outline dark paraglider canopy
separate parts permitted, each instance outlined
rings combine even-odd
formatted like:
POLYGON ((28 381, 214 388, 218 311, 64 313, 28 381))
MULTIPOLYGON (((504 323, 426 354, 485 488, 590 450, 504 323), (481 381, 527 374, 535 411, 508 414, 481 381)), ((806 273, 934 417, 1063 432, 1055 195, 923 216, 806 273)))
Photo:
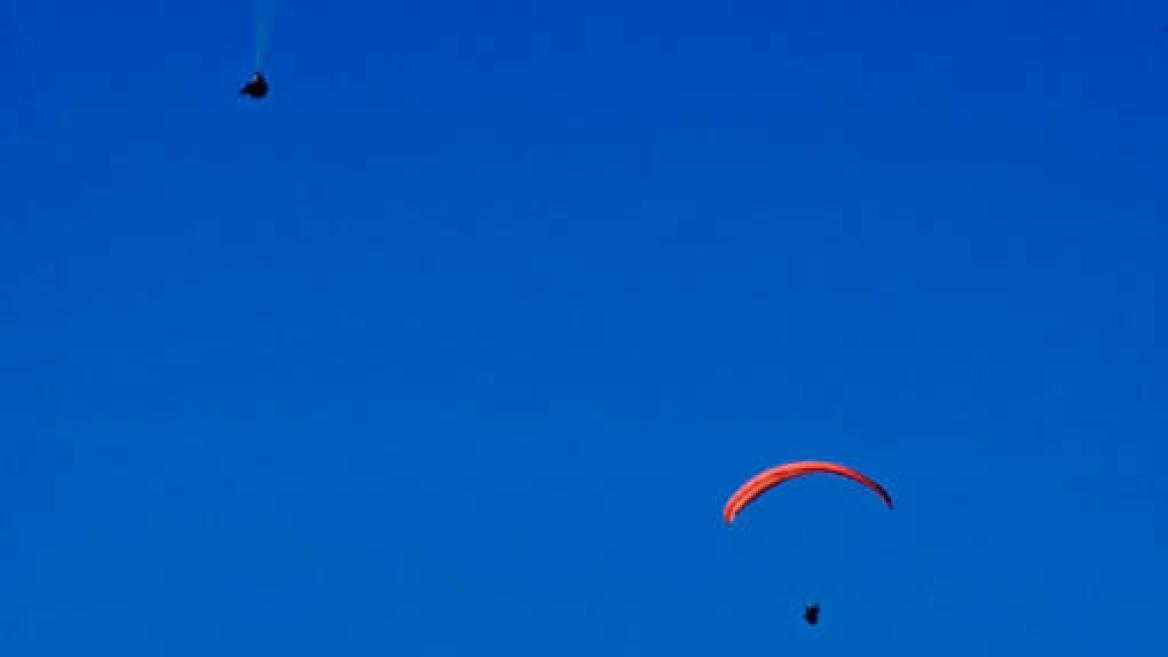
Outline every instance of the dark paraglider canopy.
POLYGON ((263 98, 267 95, 269 88, 268 82, 262 74, 257 71, 247 83, 241 88, 239 93, 258 100, 263 98))
POLYGON ((818 623, 820 611, 820 607, 818 603, 811 603, 813 604, 807 605, 804 611, 804 620, 810 625, 815 625, 818 623))

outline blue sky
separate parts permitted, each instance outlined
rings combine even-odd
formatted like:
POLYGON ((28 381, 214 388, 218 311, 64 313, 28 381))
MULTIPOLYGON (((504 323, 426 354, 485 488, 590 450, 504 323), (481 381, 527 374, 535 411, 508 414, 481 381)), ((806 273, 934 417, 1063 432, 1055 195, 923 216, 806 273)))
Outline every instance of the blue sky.
POLYGON ((1156 2, 622 2, 281 2, 267 64, 273 94, 256 104, 234 94, 250 71, 256 29, 250 2, 0 1, 0 317, 0 653, 8 655, 714 655, 751 653, 797 655, 1164 655, 1168 608, 1167 359, 1164 329, 1168 203, 1168 10, 1156 2), (898 501, 892 514, 847 482, 820 478, 777 490, 728 529, 719 520, 724 497, 759 468, 802 457, 843 460, 884 482, 898 501), (813 596, 825 604, 822 626, 804 627, 799 608, 813 596))

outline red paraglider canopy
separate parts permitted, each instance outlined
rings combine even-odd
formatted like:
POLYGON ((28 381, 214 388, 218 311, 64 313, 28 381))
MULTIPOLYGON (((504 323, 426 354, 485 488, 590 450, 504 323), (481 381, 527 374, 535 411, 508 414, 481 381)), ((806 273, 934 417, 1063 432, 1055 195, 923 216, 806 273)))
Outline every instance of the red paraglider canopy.
POLYGON ((723 516, 726 523, 730 524, 744 508, 773 487, 794 478, 813 473, 827 473, 842 476, 862 484, 877 494, 889 509, 893 509, 893 501, 888 492, 876 481, 856 470, 839 464, 821 461, 804 461, 780 465, 763 471, 741 486, 730 498, 724 507, 723 516))

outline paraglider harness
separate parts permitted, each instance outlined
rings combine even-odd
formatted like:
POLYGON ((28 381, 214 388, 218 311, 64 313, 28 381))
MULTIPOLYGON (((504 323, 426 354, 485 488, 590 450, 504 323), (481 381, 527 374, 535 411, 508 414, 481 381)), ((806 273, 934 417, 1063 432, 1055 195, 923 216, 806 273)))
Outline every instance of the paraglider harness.
POLYGON ((269 88, 268 82, 258 70, 249 81, 240 89, 239 93, 250 97, 254 99, 261 99, 267 95, 269 88))

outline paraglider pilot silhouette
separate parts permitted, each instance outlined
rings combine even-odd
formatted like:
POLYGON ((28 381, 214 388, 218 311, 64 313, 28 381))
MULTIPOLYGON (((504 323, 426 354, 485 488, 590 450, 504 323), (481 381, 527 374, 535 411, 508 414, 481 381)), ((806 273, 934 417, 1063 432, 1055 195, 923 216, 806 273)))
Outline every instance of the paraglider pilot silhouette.
MULTIPOLYGON (((723 517, 726 524, 732 524, 742 510, 768 491, 784 482, 807 475, 821 473, 831 474, 850 479, 867 488, 881 499, 889 510, 893 508, 893 501, 887 490, 876 481, 852 468, 834 463, 819 461, 804 461, 780 465, 763 471, 738 488, 725 504, 723 511, 723 517)), ((819 623, 820 607, 818 601, 805 606, 803 617, 807 624, 814 625, 819 623)))
POLYGON ((257 100, 265 97, 270 89, 267 81, 261 72, 257 71, 239 91, 240 95, 245 95, 257 100))

